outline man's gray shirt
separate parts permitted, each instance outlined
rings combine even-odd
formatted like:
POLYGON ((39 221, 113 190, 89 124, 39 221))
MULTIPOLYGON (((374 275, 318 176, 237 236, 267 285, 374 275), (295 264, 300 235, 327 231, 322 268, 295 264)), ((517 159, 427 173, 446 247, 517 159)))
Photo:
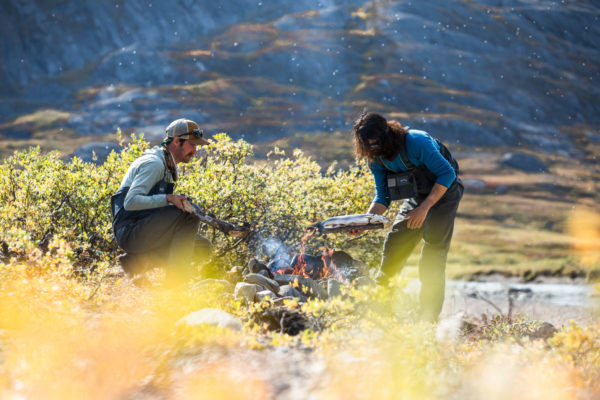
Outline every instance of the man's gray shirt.
POLYGON ((124 177, 121 183, 121 188, 130 187, 124 201, 124 206, 125 210, 130 211, 142 210, 161 207, 169 205, 167 201, 166 194, 159 194, 148 196, 149 191, 160 181, 163 180, 170 183, 174 183, 172 177, 165 160, 165 153, 162 147, 156 146, 151 149, 147 150, 131 164, 124 177))

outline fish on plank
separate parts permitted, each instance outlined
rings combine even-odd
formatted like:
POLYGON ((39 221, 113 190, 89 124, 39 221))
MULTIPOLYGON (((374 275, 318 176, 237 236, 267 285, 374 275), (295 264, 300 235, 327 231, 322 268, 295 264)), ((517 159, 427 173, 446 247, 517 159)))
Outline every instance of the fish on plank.
POLYGON ((389 221, 388 217, 376 214, 356 214, 352 215, 344 215, 332 217, 309 226, 306 230, 311 230, 316 231, 320 234, 324 234, 341 232, 355 230, 367 230, 382 229, 389 221))

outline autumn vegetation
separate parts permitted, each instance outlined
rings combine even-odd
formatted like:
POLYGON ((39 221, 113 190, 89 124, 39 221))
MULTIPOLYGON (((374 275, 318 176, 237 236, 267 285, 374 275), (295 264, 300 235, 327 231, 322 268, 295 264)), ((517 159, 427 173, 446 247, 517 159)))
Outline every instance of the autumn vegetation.
MULTIPOLYGON (((320 364, 324 372, 311 376, 318 384, 302 382, 316 399, 417 399, 458 398, 588 399, 600 397, 600 327, 569 324, 547 339, 533 335, 541 323, 522 315, 493 317, 461 330, 453 337, 440 337, 436 325, 417 321, 415 314, 416 298, 403 290, 409 282, 402 276, 386 287, 343 285, 342 296, 327 300, 312 300, 302 305, 292 300, 285 305, 306 319, 309 328, 294 337, 269 328, 260 318, 270 303, 249 304, 235 298, 225 286, 197 284, 206 278, 224 278, 231 267, 246 264, 251 257, 268 261, 270 249, 266 244, 275 241, 294 254, 306 226, 331 216, 364 212, 372 198, 372 178, 364 163, 358 162, 340 171, 334 164, 326 170, 299 150, 287 155, 275 148, 266 159, 255 160, 251 144, 221 134, 195 161, 184 166, 176 191, 189 195, 204 210, 224 220, 248 224, 254 232, 250 241, 241 241, 204 226, 202 233, 213 242, 215 256, 209 267, 200 270, 198 280, 177 291, 162 287, 160 270, 151 275, 151 285, 137 288, 115 263, 118 250, 111 235, 109 202, 129 164, 150 145, 141 137, 134 137, 120 154, 112 153, 102 165, 73 160, 65 163, 57 153, 43 154, 38 147, 18 152, 1 162, 0 184, 0 398, 74 399, 79 398, 276 398, 273 375, 288 381, 303 379, 285 370, 268 372, 243 367, 243 363, 283 349, 309 355, 304 368, 308 371, 320 364), (207 307, 225 310, 243 322, 241 332, 208 326, 188 327, 176 322, 191 312, 207 307)), ((377 266, 384 231, 352 237, 340 234, 312 238, 307 244, 307 253, 316 252, 320 246, 342 249, 371 267, 377 266)), ((588 263, 598 263, 597 250, 592 243, 585 248, 588 263)))

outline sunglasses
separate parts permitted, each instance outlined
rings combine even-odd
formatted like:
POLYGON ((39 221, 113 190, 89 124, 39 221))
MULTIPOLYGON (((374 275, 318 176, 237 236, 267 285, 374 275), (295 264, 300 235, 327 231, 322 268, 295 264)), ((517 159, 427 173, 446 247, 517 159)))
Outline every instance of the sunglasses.
POLYGON ((194 129, 193 131, 185 133, 186 134, 179 135, 180 138, 185 139, 194 139, 192 138, 198 139, 203 137, 203 130, 198 129, 194 129))

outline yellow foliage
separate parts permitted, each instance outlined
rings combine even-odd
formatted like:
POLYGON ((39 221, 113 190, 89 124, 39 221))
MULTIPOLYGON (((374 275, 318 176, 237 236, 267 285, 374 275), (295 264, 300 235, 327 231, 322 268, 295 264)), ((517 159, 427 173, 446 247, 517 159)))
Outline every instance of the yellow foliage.
POLYGON ((573 212, 568 221, 568 230, 573 240, 574 249, 584 265, 591 266, 600 262, 600 214, 591 210, 577 207, 573 212))

